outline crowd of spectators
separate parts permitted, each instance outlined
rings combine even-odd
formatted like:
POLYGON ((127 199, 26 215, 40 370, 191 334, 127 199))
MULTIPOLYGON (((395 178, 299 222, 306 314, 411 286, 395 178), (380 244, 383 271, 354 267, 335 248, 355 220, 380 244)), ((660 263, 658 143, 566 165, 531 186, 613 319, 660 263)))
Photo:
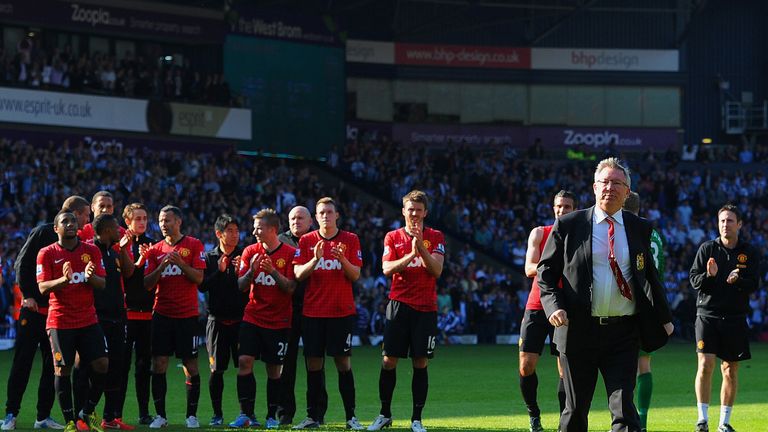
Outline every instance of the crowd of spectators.
MULTIPOLYGON (((593 160, 541 159, 547 157, 535 145, 526 151, 503 146, 488 147, 482 151, 460 144, 437 148, 407 145, 391 141, 386 137, 361 134, 359 139, 351 140, 341 152, 335 150, 328 158, 330 164, 381 196, 387 196, 394 202, 407 190, 418 186, 433 198, 428 221, 467 242, 466 251, 473 253, 469 245, 503 259, 521 272, 524 264, 528 233, 534 227, 553 223, 552 199, 558 190, 566 189, 576 193, 579 208, 594 205, 592 185, 595 164, 593 160)), ((632 187, 641 197, 641 215, 651 220, 666 240, 667 271, 663 279, 675 317, 679 336, 692 339, 696 309, 695 295, 688 282, 688 273, 699 244, 717 237, 716 212, 725 203, 736 203, 744 216, 742 238, 756 245, 765 257, 768 250, 768 179, 763 169, 749 170, 749 166, 728 164, 716 168, 700 164, 683 166, 673 149, 658 157, 651 151, 631 157, 618 155, 608 148, 596 157, 619 156, 625 160, 632 172, 632 187)), ((479 322, 497 314, 489 311, 499 298, 516 299, 524 305, 527 289, 493 284, 457 288, 448 275, 446 286, 454 288, 453 299, 471 299, 474 306, 462 316, 476 315, 470 320, 469 330, 480 335, 491 326, 479 322)), ((752 298, 753 311, 748 321, 755 336, 768 330, 766 298, 768 292, 764 286, 752 298)), ((479 269, 466 267, 459 270, 467 281, 479 269)), ((768 279, 768 260, 763 258, 763 283, 768 279)), ((447 311, 442 314, 445 322, 452 322, 447 311)))
POLYGON ((0 48, 0 85, 22 86, 39 89, 60 90, 152 99, 159 99, 219 105, 237 105, 238 101, 232 95, 223 74, 217 73, 203 74, 192 67, 188 59, 184 59, 180 64, 163 59, 147 58, 128 51, 120 59, 113 55, 98 52, 90 53, 85 52, 75 53, 69 45, 62 48, 42 47, 39 39, 23 39, 13 51, 0 48))

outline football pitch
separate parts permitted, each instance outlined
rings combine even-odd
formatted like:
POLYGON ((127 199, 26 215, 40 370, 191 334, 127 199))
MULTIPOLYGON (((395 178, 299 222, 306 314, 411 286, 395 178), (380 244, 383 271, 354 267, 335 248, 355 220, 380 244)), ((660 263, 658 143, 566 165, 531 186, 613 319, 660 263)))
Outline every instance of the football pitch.
MULTIPOLYGON (((429 396, 424 413, 424 425, 431 431, 528 431, 528 418, 520 394, 518 383, 516 346, 440 346, 429 368, 430 385, 429 396)), ((648 430, 652 432, 692 431, 696 420, 696 404, 693 387, 696 368, 696 357, 692 343, 673 343, 654 355, 652 363, 654 383, 654 390, 648 430)), ((768 431, 768 375, 765 371, 768 348, 766 344, 752 344, 753 359, 742 363, 740 370, 740 386, 731 424, 740 432, 768 431)), ((367 426, 378 413, 378 380, 380 352, 376 347, 358 347, 353 350, 353 367, 355 374, 358 419, 367 426)), ((556 365, 553 357, 545 355, 539 365, 539 400, 544 428, 548 431, 557 431, 556 365)), ((392 406, 394 420, 393 431, 409 431, 411 407, 410 383, 411 369, 409 362, 402 362, 398 368, 398 382, 392 406)), ((170 425, 167 430, 184 430, 185 394, 182 370, 169 368, 167 405, 170 425)), ((323 430, 343 430, 344 414, 337 386, 337 374, 327 373, 329 410, 323 430)), ((590 431, 606 431, 610 429, 610 419, 603 385, 598 383, 590 419, 590 431)), ((27 389, 18 422, 18 429, 32 428, 35 412, 38 363, 33 368, 32 384, 27 389)), ((198 416, 203 430, 222 430, 228 428, 206 426, 212 414, 208 393, 206 356, 201 353, 202 388, 198 416)), ((238 413, 234 368, 230 368, 225 377, 224 409, 225 421, 230 422, 238 413)), ((255 366, 257 383, 256 415, 264 422, 266 377, 263 366, 255 366)), ((719 396, 720 374, 716 370, 713 385, 713 402, 710 408, 710 428, 716 430, 719 413, 719 396)), ((137 412, 132 377, 123 418, 128 424, 136 424, 137 412)), ((297 380, 298 412, 294 421, 300 421, 305 411, 305 374, 300 371, 297 380)), ((0 352, 0 389, 5 390, 13 351, 0 352)), ((53 417, 61 421, 62 416, 57 402, 53 410, 53 417)), ((98 410, 100 416, 103 398, 98 410)))

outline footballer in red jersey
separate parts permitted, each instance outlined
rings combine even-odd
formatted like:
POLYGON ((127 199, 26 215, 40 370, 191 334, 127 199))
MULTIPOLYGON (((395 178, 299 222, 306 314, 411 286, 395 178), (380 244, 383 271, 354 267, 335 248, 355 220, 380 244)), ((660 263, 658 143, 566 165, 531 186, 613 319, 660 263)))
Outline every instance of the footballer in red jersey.
MULTIPOLYGON (((14 266, 16 276, 14 293, 18 296, 19 311, 16 319, 20 324, 17 329, 12 362, 8 370, 7 397, 5 405, 5 427, 11 429, 15 427, 34 362, 34 358, 39 349, 42 362, 38 362, 41 368, 38 391, 37 413, 35 426, 52 428, 60 425, 50 418, 55 399, 53 358, 46 326, 49 302, 49 294, 44 295, 40 292, 36 277, 37 255, 41 249, 58 241, 53 222, 39 225, 30 232, 16 259, 14 266)), ((90 204, 85 198, 78 196, 70 196, 63 202, 62 209, 74 213, 79 225, 80 221, 87 224, 90 213, 90 204)))
MULTIPOLYGON (((525 274, 532 279, 532 284, 521 325, 521 332, 519 342, 519 380, 521 392, 528 411, 531 429, 541 428, 540 410, 537 401, 538 379, 535 374, 537 364, 542 352, 547 335, 552 340, 554 328, 548 320, 541 304, 539 287, 536 279, 538 263, 548 237, 552 229, 552 225, 534 228, 529 235, 525 266, 525 274)), ((575 210, 576 199, 575 194, 562 190, 555 195, 553 206, 554 217, 558 218, 575 210)), ((558 397, 560 404, 560 413, 565 408, 565 389, 563 379, 563 374, 557 349, 554 343, 550 342, 550 352, 557 357, 558 370, 559 374, 558 397)))
POLYGON ((424 430, 422 424, 422 411, 426 401, 428 390, 427 364, 435 349, 437 333, 437 303, 436 282, 442 273, 445 251, 444 235, 439 231, 424 227, 424 220, 428 214, 428 197, 423 191, 413 190, 404 196, 402 212, 406 227, 386 233, 382 263, 384 275, 392 278, 384 335, 382 367, 379 380, 381 407, 380 413, 367 430, 380 430, 392 425, 391 401, 396 381, 396 368, 399 358, 411 357, 413 367, 412 386, 413 406, 411 420, 413 430, 424 430))
MULTIPOLYGON (((114 203, 112 194, 107 191, 99 191, 92 197, 91 206, 94 219, 101 214, 108 214, 112 215, 114 211, 114 203)), ((92 240, 96 234, 92 223, 88 223, 83 226, 81 224, 78 234, 79 238, 84 241, 92 240)), ((119 232, 121 239, 114 247, 116 252, 120 252, 120 248, 125 248, 130 240, 130 236, 122 226, 118 226, 119 232)))
POLYGON ((295 286, 292 261, 296 249, 279 241, 278 236, 280 224, 279 216, 272 209, 263 209, 254 216, 254 236, 258 239, 256 243, 245 248, 241 257, 238 284, 241 290, 250 293, 250 299, 246 306, 239 336, 238 398, 241 406, 241 415, 229 425, 233 427, 244 427, 253 423, 256 383, 253 373, 253 364, 256 358, 265 362, 267 375, 267 417, 265 426, 269 429, 277 428, 279 424, 276 414, 279 402, 280 392, 279 382, 283 360, 287 351, 289 331, 292 315, 292 296, 295 286))
POLYGON ((325 355, 333 356, 339 375, 339 388, 345 408, 347 428, 357 430, 364 429, 355 416, 355 389, 350 357, 352 333, 355 323, 356 311, 351 284, 360 277, 362 258, 359 240, 356 234, 338 229, 339 213, 333 198, 325 197, 317 201, 316 208, 316 217, 319 229, 301 236, 293 263, 297 281, 307 280, 303 310, 303 337, 307 371, 307 389, 308 417, 293 429, 315 428, 319 426, 319 404, 324 385, 322 369, 325 355))
POLYGON ((69 427, 74 428, 75 415, 72 399, 72 384, 69 376, 77 353, 81 361, 90 365, 92 372, 88 396, 80 417, 93 427, 98 427, 93 411, 102 394, 108 365, 104 336, 99 326, 94 303, 94 289, 103 289, 105 285, 105 273, 100 250, 95 246, 80 241, 77 236, 77 219, 72 212, 60 212, 54 220, 54 229, 58 237, 58 242, 41 249, 37 258, 37 281, 41 294, 50 294, 47 328, 54 360, 55 386, 64 417, 69 427))
POLYGON ((197 287, 203 280, 206 265, 203 246, 200 240, 181 234, 182 216, 181 210, 177 207, 168 205, 162 208, 159 215, 159 226, 165 238, 148 249, 145 256, 146 264, 144 283, 145 288, 156 290, 151 332, 151 346, 153 359, 152 390, 157 415, 150 425, 151 428, 165 427, 167 423, 165 400, 167 389, 166 373, 170 355, 174 354, 182 360, 187 384, 187 402, 186 421, 187 425, 199 425, 196 415, 200 389, 200 380, 197 359, 198 338, 197 333, 198 302, 197 297, 197 287))

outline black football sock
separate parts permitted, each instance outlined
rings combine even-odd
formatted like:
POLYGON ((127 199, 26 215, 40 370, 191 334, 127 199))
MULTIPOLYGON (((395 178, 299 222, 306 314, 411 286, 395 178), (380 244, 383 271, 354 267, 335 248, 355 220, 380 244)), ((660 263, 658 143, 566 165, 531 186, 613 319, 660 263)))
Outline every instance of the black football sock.
POLYGON ((151 385, 152 391, 152 395, 157 415, 167 419, 166 406, 167 381, 165 373, 152 373, 151 385))
POLYGON ((563 378, 560 378, 558 382, 558 398, 560 406, 560 413, 561 413, 565 410, 566 395, 563 378))
POLYGON ((213 411, 214 416, 221 417, 223 416, 222 409, 222 399, 224 384, 223 373, 219 372, 215 372, 210 375, 209 384, 209 393, 212 405, 213 411))
POLYGON ((73 408, 76 416, 84 409, 88 395, 89 383, 88 368, 74 367, 72 370, 71 380, 73 387, 73 408))
POLYGON ((104 387, 104 398, 103 419, 108 422, 118 418, 118 404, 120 400, 121 383, 117 380, 108 380, 104 387))
POLYGON ((381 407, 380 414, 388 418, 392 418, 391 405, 393 393, 396 386, 396 369, 392 369, 388 370, 383 367, 380 372, 379 385, 379 395, 381 403, 381 407))
POLYGON ((256 382, 253 373, 250 373, 246 375, 237 375, 237 390, 240 407, 241 412, 250 418, 254 416, 254 408, 256 389, 256 382))
POLYGON ((412 387, 413 405, 413 409, 411 421, 422 420, 422 412, 427 398, 428 390, 428 374, 426 366, 425 368, 414 368, 413 371, 412 387))
POLYGON ((343 372, 339 370, 338 375, 338 387, 342 398, 346 416, 346 419, 349 420, 355 416, 355 403, 356 395, 355 393, 354 376, 351 369, 343 372))
POLYGON ((145 370, 141 370, 137 368, 135 375, 135 380, 136 394, 139 412, 139 417, 145 417, 149 415, 149 401, 150 391, 151 373, 145 370))
POLYGON ((72 385, 70 376, 55 376, 54 381, 54 386, 58 397, 65 423, 75 420, 75 416, 72 397, 72 385))
POLYGON ((280 378, 276 379, 267 379, 267 392, 266 396, 267 402, 267 418, 271 418, 276 419, 276 415, 277 409, 279 405, 280 395, 280 378))
POLYGON ((317 371, 307 371, 307 385, 308 387, 307 391, 308 413, 309 417, 316 421, 318 420, 318 406, 320 395, 323 390, 323 373, 322 369, 317 371))
POLYGON ((519 375, 519 383, 523 399, 530 417, 540 417, 540 409, 537 402, 537 398, 538 378, 535 372, 528 376, 519 375))
POLYGON ((90 387, 89 385, 87 400, 83 409, 84 414, 89 415, 93 413, 100 400, 103 393, 106 379, 106 373, 101 373, 91 370, 90 373, 90 387))
POLYGON ((199 374, 189 377, 186 383, 187 402, 186 413, 186 417, 196 416, 197 410, 200 394, 200 378, 199 374))

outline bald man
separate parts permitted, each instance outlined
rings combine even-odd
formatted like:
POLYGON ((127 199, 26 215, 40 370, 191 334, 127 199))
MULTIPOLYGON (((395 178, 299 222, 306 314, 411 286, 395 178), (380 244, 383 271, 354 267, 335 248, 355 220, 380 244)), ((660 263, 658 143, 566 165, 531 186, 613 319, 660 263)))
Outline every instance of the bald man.
MULTIPOLYGON (((298 282, 293 295, 293 316, 287 351, 284 361, 280 384, 281 388, 280 406, 277 413, 281 425, 292 424, 296 409, 295 390, 297 355, 298 357, 298 342, 301 337, 301 322, 304 293, 306 282, 298 282)), ((312 230, 312 217, 308 208, 303 206, 294 206, 289 213, 289 229, 277 237, 281 242, 296 248, 300 237, 312 230)), ((324 423, 324 415, 327 409, 327 392, 323 389, 319 410, 319 423, 324 423)))

